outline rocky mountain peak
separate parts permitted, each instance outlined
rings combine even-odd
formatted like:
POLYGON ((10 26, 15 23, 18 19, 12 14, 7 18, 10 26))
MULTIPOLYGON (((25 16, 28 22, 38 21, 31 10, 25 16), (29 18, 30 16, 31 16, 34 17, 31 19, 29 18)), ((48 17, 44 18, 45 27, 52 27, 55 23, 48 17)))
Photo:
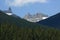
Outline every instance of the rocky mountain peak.
POLYGON ((48 16, 44 14, 40 13, 35 13, 37 14, 32 15, 29 13, 25 15, 24 18, 26 20, 32 22, 37 22, 42 20, 48 18, 48 16))

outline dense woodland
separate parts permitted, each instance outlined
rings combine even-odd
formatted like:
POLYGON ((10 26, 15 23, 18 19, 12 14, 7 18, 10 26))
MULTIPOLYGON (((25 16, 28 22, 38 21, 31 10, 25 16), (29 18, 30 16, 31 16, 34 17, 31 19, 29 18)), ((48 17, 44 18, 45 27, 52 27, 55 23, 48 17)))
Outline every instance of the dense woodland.
POLYGON ((60 40, 60 30, 52 28, 46 28, 46 29, 39 27, 36 26, 35 28, 23 27, 18 27, 14 25, 6 24, 1 24, 0 27, 0 40, 60 40))

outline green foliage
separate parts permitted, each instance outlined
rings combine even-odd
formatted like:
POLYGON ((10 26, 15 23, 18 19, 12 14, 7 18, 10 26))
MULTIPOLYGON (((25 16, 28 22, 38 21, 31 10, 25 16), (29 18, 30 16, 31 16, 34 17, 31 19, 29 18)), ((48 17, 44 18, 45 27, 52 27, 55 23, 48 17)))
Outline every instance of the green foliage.
POLYGON ((38 27, 36 26, 35 28, 23 27, 18 27, 15 25, 11 25, 7 23, 5 24, 1 24, 0 27, 0 40, 60 40, 60 30, 55 29, 51 28, 43 29, 45 28, 38 27))

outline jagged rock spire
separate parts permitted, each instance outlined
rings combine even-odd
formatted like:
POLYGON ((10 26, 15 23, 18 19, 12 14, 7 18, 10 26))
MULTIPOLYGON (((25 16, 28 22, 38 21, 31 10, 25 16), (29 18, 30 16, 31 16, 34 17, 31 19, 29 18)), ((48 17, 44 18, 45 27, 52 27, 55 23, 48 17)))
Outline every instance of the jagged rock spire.
POLYGON ((10 6, 8 10, 11 14, 12 12, 11 7, 10 6))
POLYGON ((32 16, 30 13, 26 13, 28 14, 24 16, 25 18, 25 19, 33 17, 32 16))

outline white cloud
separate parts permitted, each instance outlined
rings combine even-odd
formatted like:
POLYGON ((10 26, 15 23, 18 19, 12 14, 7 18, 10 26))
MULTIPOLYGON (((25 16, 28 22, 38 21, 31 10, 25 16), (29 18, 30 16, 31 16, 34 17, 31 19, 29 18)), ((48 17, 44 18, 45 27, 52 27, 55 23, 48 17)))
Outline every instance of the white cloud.
POLYGON ((6 3, 10 6, 21 6, 25 4, 32 3, 37 3, 35 2, 43 3, 47 3, 49 1, 47 0, 12 0, 14 1, 10 0, 6 0, 6 3))

